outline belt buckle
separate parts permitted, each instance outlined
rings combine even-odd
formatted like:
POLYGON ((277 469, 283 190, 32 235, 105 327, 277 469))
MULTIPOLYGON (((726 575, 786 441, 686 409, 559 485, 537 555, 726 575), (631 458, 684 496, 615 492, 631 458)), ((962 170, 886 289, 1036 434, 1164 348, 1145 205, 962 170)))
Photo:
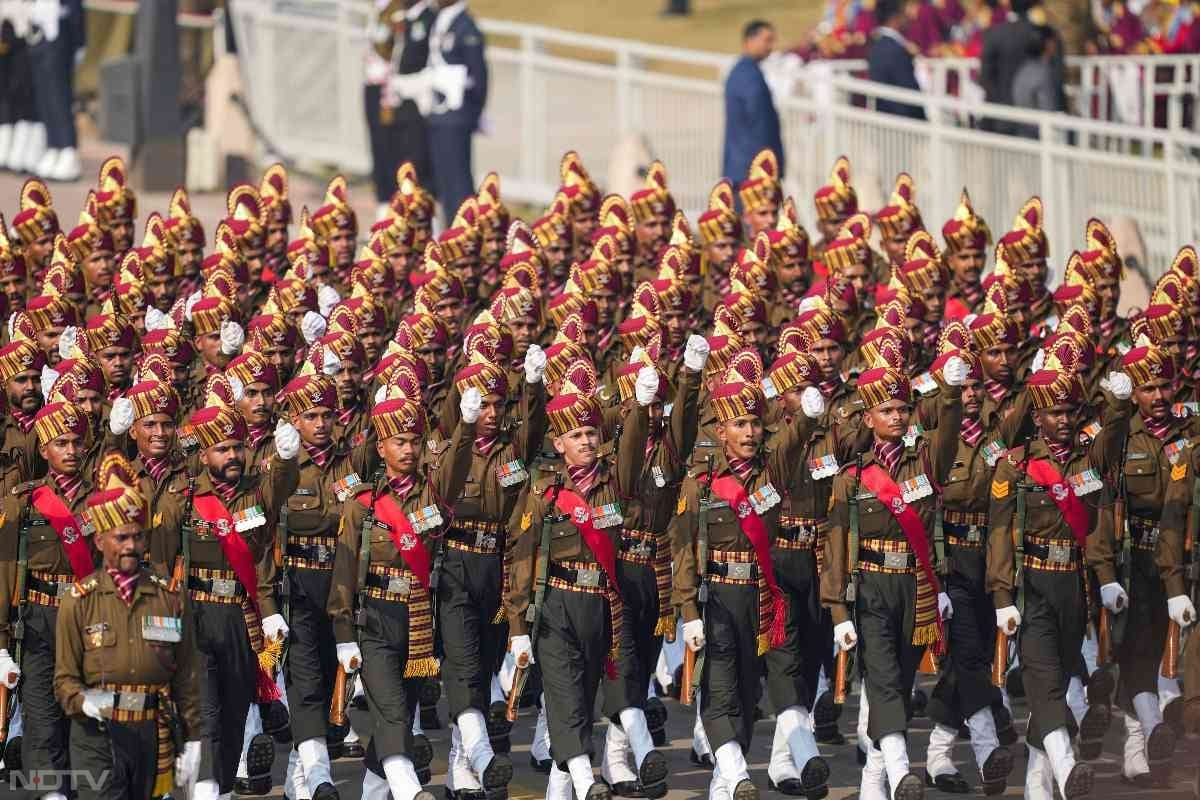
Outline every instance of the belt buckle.
POLYGON ((315 546, 316 558, 317 561, 322 564, 330 562, 334 560, 335 550, 334 548, 324 544, 319 544, 315 546))
POLYGON ((1160 529, 1157 525, 1148 529, 1143 533, 1142 540, 1143 546, 1155 546, 1160 534, 1160 529))
POLYGON ((969 525, 965 539, 970 544, 979 544, 982 540, 982 536, 981 527, 977 525, 969 525))
POLYGON ((816 531, 814 526, 807 525, 803 525, 798 527, 799 533, 795 540, 799 544, 810 545, 816 540, 816 531))
POLYGON ((67 594, 72 586, 72 582, 53 581, 55 588, 54 595, 60 598, 67 594))
POLYGON ((219 578, 213 578, 211 581, 211 589, 210 593, 216 596, 232 597, 236 594, 237 588, 237 583, 236 579, 219 578))
POLYGON ((131 712, 143 712, 146 710, 148 695, 143 692, 121 692, 117 694, 116 707, 118 710, 131 712))
POLYGON ((1071 546, 1069 545, 1051 543, 1047 547, 1047 561, 1056 564, 1069 564, 1071 560, 1071 546))
POLYGON ((494 549, 497 544, 497 539, 495 535, 481 531, 477 531, 475 537, 475 542, 474 546, 478 549, 494 549))
POLYGON ((600 570, 588 569, 576 569, 576 585, 589 588, 599 588, 601 581, 601 574, 600 570))
POLYGON ((385 591, 388 593, 403 596, 408 596, 411 590, 411 580, 407 577, 388 577, 385 591))
POLYGON ((654 543, 639 539, 631 539, 632 545, 626 549, 632 556, 643 558, 648 558, 652 556, 654 552, 654 543))
POLYGON ((726 577, 739 580, 749 580, 753 578, 753 562, 726 562, 726 577))
POLYGON ((884 551, 883 555, 884 559, 883 567, 891 569, 908 569, 910 564, 909 553, 905 552, 884 551))

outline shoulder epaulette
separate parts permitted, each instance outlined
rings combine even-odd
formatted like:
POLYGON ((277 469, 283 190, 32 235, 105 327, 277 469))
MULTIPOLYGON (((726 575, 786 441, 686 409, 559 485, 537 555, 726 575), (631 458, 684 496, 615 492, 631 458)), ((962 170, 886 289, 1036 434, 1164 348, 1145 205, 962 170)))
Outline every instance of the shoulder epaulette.
POLYGON ((98 579, 94 576, 90 576, 80 581, 76 581, 72 587, 72 597, 79 598, 85 597, 92 592, 98 587, 98 579))
POLYGON ((38 480, 34 480, 16 484, 11 490, 11 495, 16 496, 30 492, 42 482, 38 480))
POLYGON ((165 591, 174 594, 178 592, 178 588, 172 588, 171 582, 156 573, 151 572, 149 575, 151 582, 165 591))
POLYGON ((430 438, 427 442, 427 448, 434 454, 440 456, 450 446, 450 440, 442 438, 430 438))
POLYGON ((1020 462, 1026 458, 1025 446, 1021 445, 1013 448, 1006 452, 1006 457, 1009 464, 1015 467, 1019 466, 1020 462))

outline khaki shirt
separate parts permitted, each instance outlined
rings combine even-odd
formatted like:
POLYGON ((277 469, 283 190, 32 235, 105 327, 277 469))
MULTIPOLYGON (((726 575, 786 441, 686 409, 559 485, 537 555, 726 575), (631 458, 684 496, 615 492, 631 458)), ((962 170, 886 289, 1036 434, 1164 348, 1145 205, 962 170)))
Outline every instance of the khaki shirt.
POLYGON ((697 432, 700 373, 681 368, 669 418, 663 420, 664 431, 644 462, 634 496, 630 501, 629 528, 659 534, 665 532, 672 516, 678 493, 687 469, 686 455, 693 447, 697 432))
POLYGON ((45 474, 46 466, 38 451, 36 437, 32 428, 29 433, 22 433, 16 422, 6 415, 0 415, 0 496, 8 496, 13 488, 19 484, 45 474))
POLYGON ((134 590, 132 605, 126 605, 117 592, 114 581, 104 568, 98 570, 64 597, 57 621, 54 695, 69 717, 82 718, 83 690, 107 684, 144 684, 168 688, 183 725, 185 740, 195 740, 200 736, 199 681, 195 661, 196 644, 192 619, 182 595, 170 589, 167 580, 144 569, 134 590), (172 637, 161 621, 147 621, 152 617, 179 622, 178 641, 163 641, 172 637))
POLYGON ((165 539, 169 537, 178 538, 186 508, 186 495, 189 482, 187 465, 181 457, 176 460, 161 481, 156 481, 145 468, 140 456, 132 462, 138 473, 139 488, 149 503, 149 526, 147 532, 147 556, 153 569, 162 575, 169 575, 172 565, 155 559, 161 558, 166 548, 165 539))
POLYGON ((529 479, 503 486, 500 480, 500 469, 518 462, 528 475, 532 467, 532 460, 543 440, 547 426, 545 412, 546 394, 543 383, 529 385, 522 382, 527 390, 521 392, 516 415, 522 422, 516 425, 506 424, 498 433, 498 440, 486 456, 474 447, 474 440, 470 444, 472 457, 470 470, 464 486, 453 506, 455 520, 507 524, 529 479))

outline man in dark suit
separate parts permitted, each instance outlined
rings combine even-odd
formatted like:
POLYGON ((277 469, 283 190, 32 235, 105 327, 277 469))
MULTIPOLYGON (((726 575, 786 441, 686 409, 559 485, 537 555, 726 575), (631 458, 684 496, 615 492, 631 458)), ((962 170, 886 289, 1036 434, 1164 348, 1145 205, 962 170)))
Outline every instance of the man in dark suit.
POLYGON ((433 164, 433 185, 447 224, 452 220, 461 202, 476 191, 472 170, 471 136, 478 127, 487 96, 488 72, 484 56, 484 38, 467 8, 467 0, 438 0, 439 11, 431 33, 429 62, 434 71, 434 96, 432 112, 428 118, 430 151, 433 164))
MULTIPOLYGON (((1016 74, 1032 50, 1038 50, 1043 37, 1038 26, 1045 26, 1045 11, 1040 0, 1013 0, 1007 21, 986 30, 983 35, 979 82, 984 89, 986 102, 1013 105, 1013 85, 1016 74)), ((1050 61, 1054 85, 1059 88, 1054 102, 1059 110, 1066 110, 1065 92, 1061 88, 1065 83, 1065 65, 1061 55, 1064 51, 1059 33, 1053 32, 1056 53, 1050 61)), ((1017 134, 1019 127, 1012 122, 987 118, 981 123, 984 129, 1002 133, 1017 134)))
POLYGON ((759 65, 773 51, 776 33, 770 23, 760 20, 754 20, 746 25, 743 32, 743 54, 729 72, 725 85, 725 138, 723 156, 723 176, 736 186, 745 179, 755 156, 763 149, 771 149, 776 155, 782 179, 784 160, 780 120, 769 89, 759 65))
MULTIPOLYGON (((914 70, 913 48, 899 31, 904 26, 906 0, 879 0, 876 5, 876 14, 880 22, 874 33, 874 39, 868 54, 869 79, 899 88, 921 91, 914 70)), ((881 99, 876 104, 877 111, 922 120, 926 118, 922 106, 881 99)))

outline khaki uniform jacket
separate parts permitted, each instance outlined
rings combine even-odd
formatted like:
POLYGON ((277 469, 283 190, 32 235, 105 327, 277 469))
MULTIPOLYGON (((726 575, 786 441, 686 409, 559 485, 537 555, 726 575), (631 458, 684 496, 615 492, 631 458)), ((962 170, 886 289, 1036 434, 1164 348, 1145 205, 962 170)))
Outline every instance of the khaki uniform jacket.
MULTIPOLYGON (((459 423, 452 438, 440 447, 435 457, 427 457, 418 469, 415 486, 400 504, 404 513, 412 513, 435 505, 447 521, 456 498, 461 494, 470 471, 475 428, 474 423, 459 423)), ((369 511, 355 498, 344 503, 338 529, 338 540, 327 607, 338 643, 355 642, 357 638, 354 622, 355 600, 358 589, 359 550, 362 545, 362 526, 369 511)), ((369 532, 370 562, 396 568, 405 567, 405 561, 394 545, 389 529, 377 518, 369 532)), ((443 531, 435 530, 420 534, 421 542, 431 553, 443 531)), ((380 496, 394 494, 386 480, 382 485, 380 496)))
POLYGON ((118 594, 112 577, 103 569, 99 569, 64 598, 58 617, 56 636, 55 696, 69 717, 82 718, 83 690, 106 684, 144 684, 168 687, 183 725, 185 740, 196 740, 200 734, 199 695, 199 677, 195 672, 195 636, 190 614, 182 594, 170 590, 166 579, 144 570, 134 590, 133 602, 128 607, 118 594), (180 641, 168 642, 143 638, 145 620, 149 617, 162 617, 181 621, 180 641))
POLYGON ((163 576, 169 575, 172 565, 156 559, 162 558, 167 546, 165 539, 172 538, 178 540, 187 506, 188 471, 186 463, 180 458, 174 463, 161 481, 157 481, 147 472, 142 460, 139 456, 132 464, 138 471, 139 488, 149 504, 149 518, 147 556, 153 569, 163 576))
POLYGON ((38 451, 36 436, 32 428, 28 434, 23 433, 13 419, 6 415, 0 415, 0 496, 7 497, 15 486, 40 474, 45 474, 46 466, 38 451))
MULTIPOLYGON (((296 460, 299 475, 296 486, 286 501, 288 534, 300 537, 332 537, 336 535, 345 501, 338 499, 333 485, 351 475, 356 475, 362 483, 370 483, 372 476, 369 470, 374 466, 366 449, 351 451, 336 443, 323 469, 316 463, 302 445, 296 460)), ((350 491, 356 494, 359 486, 350 491)))
POLYGON ((663 420, 665 427, 662 438, 658 441, 643 465, 635 494, 629 502, 628 528, 660 534, 665 533, 671 518, 679 489, 686 473, 687 463, 684 456, 692 449, 697 434, 698 400, 700 373, 681 368, 669 418, 663 420))

